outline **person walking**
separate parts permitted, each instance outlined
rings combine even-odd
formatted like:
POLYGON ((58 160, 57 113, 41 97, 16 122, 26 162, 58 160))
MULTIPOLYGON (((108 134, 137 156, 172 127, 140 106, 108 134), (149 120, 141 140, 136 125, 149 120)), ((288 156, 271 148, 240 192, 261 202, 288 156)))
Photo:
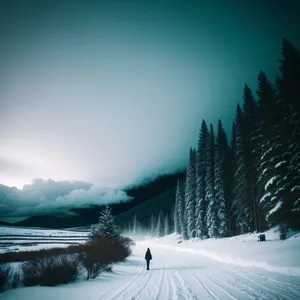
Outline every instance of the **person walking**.
POLYGON ((145 258, 147 265, 147 270, 149 270, 150 260, 152 260, 152 255, 149 248, 147 248, 147 250, 145 254, 145 258))

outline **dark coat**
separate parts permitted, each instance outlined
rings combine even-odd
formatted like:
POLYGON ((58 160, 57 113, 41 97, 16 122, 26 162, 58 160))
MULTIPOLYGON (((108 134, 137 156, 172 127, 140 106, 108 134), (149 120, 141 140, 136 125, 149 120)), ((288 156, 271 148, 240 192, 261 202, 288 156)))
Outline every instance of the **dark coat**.
POLYGON ((145 256, 145 260, 152 260, 152 256, 150 251, 148 250, 147 249, 145 256))

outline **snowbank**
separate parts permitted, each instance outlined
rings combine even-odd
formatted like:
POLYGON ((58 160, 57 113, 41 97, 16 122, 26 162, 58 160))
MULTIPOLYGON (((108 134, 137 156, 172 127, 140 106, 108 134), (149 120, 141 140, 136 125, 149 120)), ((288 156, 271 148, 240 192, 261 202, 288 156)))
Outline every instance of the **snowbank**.
POLYGON ((223 263, 246 267, 255 267, 264 269, 268 271, 275 272, 287 275, 300 276, 300 233, 292 233, 288 240, 282 241, 279 240, 279 233, 277 227, 265 232, 266 238, 266 242, 258 242, 257 234, 247 234, 234 237, 219 239, 210 239, 204 240, 194 239, 187 241, 182 241, 178 235, 173 234, 163 238, 140 241, 138 243, 157 246, 162 248, 171 249, 177 251, 190 253, 196 255, 201 255, 223 263))

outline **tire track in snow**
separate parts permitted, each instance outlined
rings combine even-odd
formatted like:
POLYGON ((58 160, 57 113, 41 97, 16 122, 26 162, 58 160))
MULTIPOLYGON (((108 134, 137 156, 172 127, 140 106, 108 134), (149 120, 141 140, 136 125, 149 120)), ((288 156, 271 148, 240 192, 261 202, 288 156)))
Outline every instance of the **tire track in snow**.
MULTIPOLYGON (((161 268, 160 276, 159 277, 154 275, 154 278, 151 282, 151 280, 141 289, 134 295, 131 295, 131 299, 156 299, 161 289, 163 279, 165 270, 164 265, 161 268)), ((152 269, 152 271, 150 270, 151 273, 153 272, 156 273, 155 269, 152 269)), ((152 278, 152 274, 151 275, 151 279, 152 278)))
POLYGON ((161 294, 162 286, 164 286, 163 283, 165 280, 166 272, 166 268, 165 264, 163 264, 162 269, 161 275, 160 278, 158 287, 154 297, 152 298, 154 299, 158 299, 160 292, 161 294))
POLYGON ((269 288, 258 283, 252 279, 247 277, 247 276, 237 271, 233 270, 229 268, 226 269, 237 275, 241 277, 246 279, 247 280, 260 287, 261 289, 266 290, 270 293, 268 294, 273 296, 271 297, 276 297, 273 299, 278 299, 280 300, 285 299, 298 300, 298 298, 294 298, 288 295, 283 295, 281 294, 277 291, 273 289, 273 290, 269 288), (278 296, 274 296, 274 293, 278 295, 278 296), (277 297, 279 296, 279 298, 277 297))
MULTIPOLYGON (((144 266, 143 264, 139 269, 138 274, 131 279, 129 283, 117 290, 117 294, 115 296, 119 295, 120 294, 125 290, 134 282, 140 277, 143 272, 144 266)), ((96 295, 98 296, 92 298, 91 300, 99 300, 106 299, 102 297, 106 296, 109 293, 111 293, 111 290, 109 290, 104 293, 100 295, 96 295)))
POLYGON ((233 283, 227 282, 230 284, 234 287, 237 287, 249 297, 255 300, 258 299, 263 300, 276 299, 276 298, 268 293, 267 293, 262 289, 260 288, 256 289, 255 290, 253 286, 251 286, 240 279, 241 278, 232 277, 232 279, 233 283))
MULTIPOLYGON (((196 283, 201 285, 202 289, 210 299, 221 300, 214 292, 214 291, 210 289, 207 285, 202 282, 195 276, 193 272, 189 271, 184 276, 185 278, 186 276, 187 274, 192 276, 192 278, 194 278, 196 283)), ((180 263, 176 266, 179 266, 187 269, 194 266, 194 263, 190 265, 186 264, 182 264, 182 260, 180 259, 179 261, 177 258, 177 263, 180 263)), ((199 299, 196 295, 192 290, 190 286, 189 289, 190 293, 192 293, 193 297, 192 299, 199 299)), ((184 282, 185 281, 187 281, 186 279, 184 280, 183 276, 181 275, 180 276, 184 282)), ((203 299, 203 295, 202 296, 201 294, 200 299, 203 299)), ((176 298, 174 297, 174 299, 178 299, 176 298)), ((177 273, 178 275, 178 272, 177 273)))
POLYGON ((262 280, 263 280, 272 284, 273 283, 277 284, 277 288, 278 288, 285 291, 286 292, 293 292, 297 298, 298 299, 300 299, 300 287, 294 284, 289 283, 287 282, 283 282, 276 279, 271 278, 264 276, 259 275, 255 273, 248 271, 247 273, 244 272, 240 272, 244 274, 244 275, 249 274, 250 274, 259 278, 262 280), (278 284, 282 286, 283 287, 279 287, 278 284), (288 291, 285 289, 288 288, 288 291))
MULTIPOLYGON (((212 280, 206 276, 202 275, 200 275, 201 278, 207 281, 212 285, 216 287, 223 293, 229 297, 231 299, 236 300, 240 300, 237 298, 218 284, 216 283, 212 280)), ((224 299, 223 297, 220 299, 224 299)), ((221 282, 223 281, 222 279, 221 282)), ((199 274, 198 275, 199 277, 199 274)))
MULTIPOLYGON (((259 298, 252 293, 251 295, 247 290, 243 289, 241 289, 236 283, 234 284, 231 283, 232 280, 235 280, 235 278, 233 278, 231 274, 226 273, 227 276, 230 276, 230 278, 221 278, 216 275, 217 274, 210 273, 211 276, 213 276, 214 279, 219 279, 219 282, 221 282, 227 286, 228 288, 233 289, 233 292, 238 294, 242 293, 242 295, 236 296, 237 298, 235 299, 244 299, 244 296, 248 296, 247 297, 255 300, 259 298), (237 288, 238 286, 238 290, 237 288)), ((251 290, 252 290, 254 291, 255 290, 251 288, 251 290)), ((226 288, 223 285, 224 289, 226 288)), ((234 295, 231 296, 235 297, 234 295)), ((248 287, 247 284, 246 287, 248 287)), ((211 279, 211 277, 209 278, 211 279)))
POLYGON ((291 290, 298 295, 298 299, 300 299, 300 287, 293 284, 287 283, 282 282, 274 279, 269 278, 266 280, 273 282, 277 284, 282 284, 280 285, 286 286, 291 290), (296 290, 297 288, 298 290, 298 291, 296 290))
MULTIPOLYGON (((252 288, 249 284, 242 283, 242 285, 246 288, 244 289, 243 289, 239 287, 238 291, 242 292, 246 296, 251 299, 278 299, 274 295, 270 295, 270 293, 266 293, 264 290, 260 289, 259 293, 257 293, 257 289, 252 288)), ((209 281, 204 283, 200 281, 200 283, 206 291, 210 295, 215 299, 223 299, 224 297, 224 291, 223 287, 221 290, 223 289, 223 293, 222 298, 218 291, 220 291, 220 287, 217 283, 217 287, 218 285, 219 289, 216 289, 216 285, 212 284, 209 281)), ((224 268, 220 268, 220 271, 222 271, 233 279, 235 279, 228 271, 228 270, 224 268)), ((193 264, 187 265, 188 264, 183 265, 180 260, 180 265, 186 267, 184 268, 192 267, 195 265, 195 261, 193 264)), ((225 294, 232 299, 231 297, 236 297, 233 299, 241 299, 234 296, 235 295, 228 296, 227 292, 226 290, 225 294)), ((220 282, 226 284, 226 280, 225 282, 223 277, 222 279, 221 277, 220 282)), ((231 286, 236 289, 236 285, 232 284, 231 286)), ((227 285, 231 285, 228 282, 227 285)))
POLYGON ((115 295, 111 298, 108 299, 110 300, 117 300, 122 299, 127 300, 132 299, 136 299, 137 295, 142 291, 149 282, 152 276, 152 274, 151 272, 147 272, 149 273, 144 275, 146 276, 139 276, 138 280, 134 283, 128 285, 123 289, 116 295, 115 295))
POLYGON ((173 292, 169 293, 169 298, 167 299, 175 299, 176 295, 176 285, 174 281, 174 280, 171 279, 171 269, 172 268, 168 267, 168 275, 167 273, 169 290, 170 292, 170 287, 172 287, 172 291, 173 292))
POLYGON ((197 297, 192 290, 189 285, 183 278, 179 273, 180 272, 176 271, 174 273, 175 280, 174 282, 176 290, 175 297, 172 298, 175 299, 180 299, 193 300, 198 299, 197 297), (176 283, 177 281, 177 285, 176 283))
POLYGON ((267 291, 261 287, 255 288, 257 286, 251 285, 249 285, 248 281, 245 281, 243 277, 234 277, 230 274, 231 277, 227 281, 228 284, 235 288, 238 287, 239 290, 244 293, 249 297, 255 300, 258 299, 263 300, 278 299, 278 297, 271 294, 267 291))
POLYGON ((156 300, 163 299, 170 299, 170 285, 171 283, 169 281, 169 267, 168 267, 165 265, 163 265, 163 272, 161 281, 158 292, 155 298, 156 300), (166 291, 168 292, 163 291, 162 288, 162 287, 168 290, 166 291))
POLYGON ((194 273, 191 273, 191 274, 195 279, 203 288, 207 293, 210 296, 217 300, 221 300, 216 296, 218 295, 215 295, 213 291, 208 287, 200 280, 198 279, 200 278, 196 277, 194 273))

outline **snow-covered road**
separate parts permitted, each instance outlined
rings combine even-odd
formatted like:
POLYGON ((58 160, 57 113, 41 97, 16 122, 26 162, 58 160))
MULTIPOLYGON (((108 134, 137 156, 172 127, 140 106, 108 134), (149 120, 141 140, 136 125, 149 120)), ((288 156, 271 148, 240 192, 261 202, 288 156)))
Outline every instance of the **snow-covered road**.
POLYGON ((88 281, 83 281, 56 287, 40 287, 20 288, 1 293, 1 300, 57 300, 61 299, 84 300, 115 300, 119 299, 130 300, 137 299, 146 300, 157 299, 161 300, 176 299, 240 299, 275 299, 300 300, 300 277, 283 275, 256 268, 241 267, 222 263, 200 255, 172 250, 165 249, 158 245, 150 245, 153 258, 150 271, 146 270, 144 256, 147 246, 144 241, 135 245, 133 254, 126 262, 116 265, 113 272, 102 275, 96 279, 88 281))
POLYGON ((124 283, 114 290, 106 294, 92 299, 127 299, 206 299, 300 299, 300 278, 273 273, 254 268, 246 268, 226 265, 198 255, 168 250, 153 246, 151 248, 153 259, 150 271, 146 271, 144 262, 142 258, 146 249, 144 244, 137 246, 133 257, 136 261, 137 268, 132 273, 131 280, 124 280, 124 283))

